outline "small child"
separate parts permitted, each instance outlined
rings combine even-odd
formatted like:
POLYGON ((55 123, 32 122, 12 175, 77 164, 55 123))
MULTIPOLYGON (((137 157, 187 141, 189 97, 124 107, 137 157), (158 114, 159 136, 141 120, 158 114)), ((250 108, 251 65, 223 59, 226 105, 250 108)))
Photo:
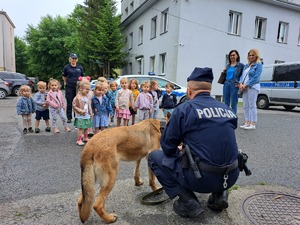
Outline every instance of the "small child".
POLYGON ((67 120, 65 110, 66 112, 66 104, 65 104, 63 95, 59 88, 59 84, 58 80, 54 79, 50 79, 48 85, 48 90, 47 99, 46 101, 49 105, 49 110, 52 118, 52 122, 53 132, 55 133, 59 133, 59 129, 57 127, 57 115, 59 115, 63 123, 63 124, 65 131, 70 132, 71 130, 67 125, 67 120))
POLYGON ((167 117, 167 113, 170 112, 172 114, 173 111, 177 103, 177 99, 175 94, 172 93, 173 89, 174 91, 174 86, 173 84, 169 82, 166 86, 166 92, 163 96, 162 101, 162 108, 164 115, 165 119, 167 117))
POLYGON ((85 141, 86 142, 89 140, 88 137, 88 129, 92 127, 92 122, 91 120, 92 116, 91 99, 89 99, 88 95, 90 91, 90 83, 86 81, 81 81, 79 84, 78 92, 74 99, 72 104, 75 115, 74 126, 76 126, 78 130, 77 135, 77 139, 76 144, 80 146, 83 146, 85 141), (82 139, 82 135, 84 136, 83 142, 82 139))
POLYGON ((159 107, 159 98, 161 97, 162 93, 162 92, 158 87, 158 82, 155 80, 151 80, 150 83, 150 89, 149 93, 152 95, 153 99, 153 109, 151 114, 150 117, 151 118, 157 119, 158 115, 159 107))
POLYGON ((32 97, 31 96, 31 89, 30 87, 26 85, 22 85, 20 88, 19 93, 20 98, 18 99, 16 109, 17 109, 17 113, 18 115, 22 115, 23 125, 23 134, 27 134, 27 132, 33 133, 32 125, 31 114, 35 113, 36 107, 36 106, 32 97))
POLYGON ((116 107, 117 125, 118 127, 119 125, 120 127, 122 118, 123 118, 124 122, 124 126, 128 126, 128 123, 130 116, 129 106, 130 102, 133 106, 134 102, 132 91, 128 90, 128 79, 125 77, 124 77, 120 79, 121 90, 118 90, 115 103, 116 107))
MULTIPOLYGON (((140 93, 139 90, 138 81, 135 79, 131 79, 129 83, 129 88, 132 92, 134 101, 135 102, 140 93)), ((132 117, 132 125, 134 125, 135 121, 135 117, 137 113, 135 109, 134 111, 134 106, 130 104, 129 105, 130 114, 132 117)))
POLYGON ((143 82, 141 85, 142 91, 138 96, 135 103, 134 102, 135 111, 137 107, 139 110, 139 121, 140 121, 151 118, 150 117, 151 112, 152 114, 153 104, 153 98, 151 94, 149 92, 150 87, 148 82, 143 82))
POLYGON ((38 92, 34 95, 34 99, 36 106, 36 115, 35 120, 36 118, 35 125, 35 133, 39 133, 40 131, 39 127, 41 118, 43 118, 45 121, 46 127, 45 131, 48 132, 52 131, 51 130, 49 120, 50 119, 49 114, 49 107, 46 101, 47 94, 46 92, 46 88, 47 86, 45 82, 41 81, 40 80, 37 84, 37 86, 38 92))
POLYGON ((94 97, 93 97, 91 102, 92 110, 94 114, 93 121, 93 125, 95 129, 95 134, 99 133, 99 129, 102 130, 106 129, 108 126, 108 115, 113 116, 113 112, 109 99, 105 94, 105 88, 103 84, 99 83, 95 86, 94 93, 94 97))
POLYGON ((116 108, 115 103, 115 99, 117 94, 117 90, 118 84, 114 81, 109 84, 110 86, 110 90, 108 91, 108 95, 110 102, 113 112, 113 115, 111 117, 111 121, 109 122, 114 123, 114 115, 116 110, 115 110, 116 108))

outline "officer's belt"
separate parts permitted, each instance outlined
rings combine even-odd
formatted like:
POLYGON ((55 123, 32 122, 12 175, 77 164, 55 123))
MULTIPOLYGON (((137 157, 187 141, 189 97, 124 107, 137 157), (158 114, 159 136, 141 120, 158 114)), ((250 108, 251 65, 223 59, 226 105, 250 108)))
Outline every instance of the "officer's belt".
POLYGON ((238 166, 238 160, 236 160, 232 163, 228 165, 220 167, 219 166, 215 166, 207 164, 201 161, 196 160, 197 165, 199 169, 200 170, 206 172, 212 173, 227 174, 231 171, 237 168, 238 166))

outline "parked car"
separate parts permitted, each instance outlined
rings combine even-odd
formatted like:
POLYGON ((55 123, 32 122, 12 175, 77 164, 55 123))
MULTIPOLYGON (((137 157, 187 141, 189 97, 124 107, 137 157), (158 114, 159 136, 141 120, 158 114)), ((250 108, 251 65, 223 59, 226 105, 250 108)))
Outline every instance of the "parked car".
POLYGON ((120 80, 122 77, 126 77, 128 80, 128 81, 133 78, 137 79, 139 84, 139 85, 144 82, 146 81, 150 82, 152 80, 156 80, 158 83, 158 87, 162 90, 162 94, 164 94, 166 93, 165 88, 166 84, 169 83, 169 82, 174 84, 174 89, 172 93, 174 93, 177 97, 177 102, 179 102, 183 101, 186 97, 186 87, 180 85, 161 76, 151 75, 122 75, 124 76, 120 76, 115 80, 119 86, 120 84, 120 80))
POLYGON ((34 90, 34 82, 27 78, 28 77, 24 74, 14 72, 2 71, 0 73, 0 78, 2 78, 2 79, 10 84, 12 89, 12 94, 17 95, 18 95, 20 87, 23 85, 29 85, 27 86, 31 87, 32 91, 34 90))
POLYGON ((9 83, 0 78, 0 99, 6 98, 7 96, 11 94, 11 88, 9 83))

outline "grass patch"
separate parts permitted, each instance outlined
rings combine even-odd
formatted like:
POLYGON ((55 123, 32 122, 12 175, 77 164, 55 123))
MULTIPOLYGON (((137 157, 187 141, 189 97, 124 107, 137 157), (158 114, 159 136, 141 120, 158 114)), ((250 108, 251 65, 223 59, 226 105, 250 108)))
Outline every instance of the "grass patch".
POLYGON ((264 186, 265 185, 269 185, 265 182, 259 182, 256 184, 264 186))
POLYGON ((237 185, 233 185, 232 187, 228 189, 228 193, 229 193, 234 190, 236 190, 240 187, 237 185))
POLYGON ((24 214, 20 212, 18 212, 14 215, 19 217, 24 216, 24 214))
POLYGON ((243 102, 238 102, 238 106, 241 107, 243 106, 243 102))

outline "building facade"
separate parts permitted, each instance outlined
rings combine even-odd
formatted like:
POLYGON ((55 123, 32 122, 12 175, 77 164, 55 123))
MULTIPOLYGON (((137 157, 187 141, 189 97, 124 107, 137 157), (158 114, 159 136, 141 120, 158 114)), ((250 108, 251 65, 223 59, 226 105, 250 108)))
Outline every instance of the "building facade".
POLYGON ((150 72, 161 75, 182 85, 186 85, 186 79, 195 67, 212 67, 215 77, 213 85, 212 95, 222 96, 222 85, 217 83, 218 78, 228 61, 227 56, 230 50, 235 49, 239 51, 242 63, 247 63, 247 54, 250 49, 255 48, 259 50, 263 63, 268 64, 280 62, 300 61, 300 0, 294 0, 190 0, 122 0, 121 4, 122 22, 123 31, 127 39, 126 50, 129 54, 129 64, 122 70, 122 74, 146 74, 150 72))
POLYGON ((14 72, 16 71, 15 60, 15 54, 14 35, 14 29, 15 27, 13 23, 5 11, 0 11, 0 71, 9 71, 14 72))

